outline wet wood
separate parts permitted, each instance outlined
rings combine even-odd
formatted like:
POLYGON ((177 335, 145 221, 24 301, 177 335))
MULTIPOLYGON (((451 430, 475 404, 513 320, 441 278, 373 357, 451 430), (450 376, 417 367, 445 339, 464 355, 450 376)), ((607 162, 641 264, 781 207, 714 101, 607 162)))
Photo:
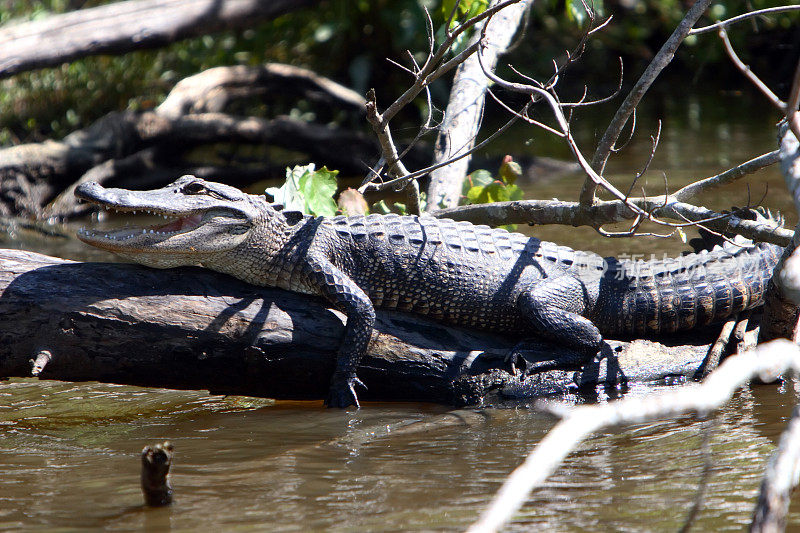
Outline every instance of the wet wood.
MULTIPOLYGON (((323 300, 276 289, 259 288, 201 268, 158 270, 127 264, 72 262, 24 251, 0 250, 0 377, 24 376, 71 381, 95 381, 180 389, 202 389, 217 393, 292 399, 320 400, 326 397, 338 345, 343 335, 343 315, 329 309, 323 300)), ((541 342, 525 343, 519 355, 530 376, 514 375, 504 358, 520 339, 445 326, 408 314, 379 312, 374 339, 358 371, 369 390, 359 392, 362 400, 430 401, 454 405, 467 405, 574 392, 580 386, 594 395, 596 384, 617 388, 633 382, 692 377, 698 371, 716 332, 692 334, 694 344, 685 344, 686 337, 662 343, 651 341, 611 342, 606 358, 580 369, 573 363, 581 358, 565 348, 541 342)))
POLYGON ((173 490, 169 478, 170 469, 174 455, 174 446, 168 441, 151 446, 145 446, 141 454, 141 469, 140 482, 146 506, 157 507, 171 505, 173 498, 173 490))

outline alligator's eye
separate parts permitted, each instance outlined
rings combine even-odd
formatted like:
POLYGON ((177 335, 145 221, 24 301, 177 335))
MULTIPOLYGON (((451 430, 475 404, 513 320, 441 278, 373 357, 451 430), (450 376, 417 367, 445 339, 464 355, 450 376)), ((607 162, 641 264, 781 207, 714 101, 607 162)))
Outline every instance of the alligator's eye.
POLYGON ((193 181, 183 186, 182 192, 186 194, 201 194, 207 191, 206 187, 201 182, 197 181, 193 181))

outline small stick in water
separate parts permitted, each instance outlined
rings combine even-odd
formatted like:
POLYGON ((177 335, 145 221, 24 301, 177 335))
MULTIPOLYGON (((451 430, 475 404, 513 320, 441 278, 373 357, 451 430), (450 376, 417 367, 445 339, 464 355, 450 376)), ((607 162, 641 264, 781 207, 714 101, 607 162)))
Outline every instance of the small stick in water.
POLYGON ((172 503, 172 489, 169 479, 169 471, 173 457, 173 446, 168 440, 163 443, 152 446, 145 446, 141 454, 142 465, 141 474, 141 485, 146 505, 155 507, 168 505, 172 503))

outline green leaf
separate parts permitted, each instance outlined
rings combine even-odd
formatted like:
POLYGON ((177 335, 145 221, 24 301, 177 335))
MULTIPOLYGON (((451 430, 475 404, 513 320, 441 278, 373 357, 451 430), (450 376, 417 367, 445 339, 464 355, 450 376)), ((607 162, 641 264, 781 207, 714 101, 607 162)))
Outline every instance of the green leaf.
POLYGON ((480 169, 470 174, 469 177, 474 185, 486 186, 490 184, 495 181, 492 173, 486 170, 480 169))
POLYGON ((485 187, 486 192, 488 197, 488 203, 500 202, 509 200, 509 195, 507 187, 502 182, 498 181, 494 181, 493 183, 485 187))
POLYGON ((312 167, 302 175, 299 181, 299 187, 305 199, 306 212, 318 216, 334 216, 338 208, 332 196, 336 193, 337 187, 336 177, 339 171, 331 171, 324 167, 314 172, 313 166, 308 165, 312 167))
POLYGON ((509 197, 509 200, 514 201, 518 201, 523 199, 523 191, 519 186, 515 185, 507 185, 507 189, 509 197))
POLYGON ((491 183, 494 179, 491 173, 486 170, 480 169, 473 172, 466 177, 462 185, 462 196, 467 196, 470 189, 476 186, 485 186, 491 183))
POLYGON ((385 215, 390 213, 391 211, 389 207, 384 200, 380 200, 380 201, 372 205, 371 210, 372 212, 385 215))
POLYGON ((488 0, 472 0, 468 2, 461 2, 468 4, 467 14, 469 19, 482 13, 487 10, 488 4, 488 0))
MULTIPOLYGON (((581 0, 567 0, 565 7, 567 16, 569 20, 579 26, 584 26, 589 18, 586 8, 581 0)), ((595 21, 598 17, 602 17, 604 11, 603 0, 586 0, 586 3, 589 9, 595 13, 595 21)))
POLYGON ((294 210, 317 216, 334 216, 338 208, 333 198, 337 188, 336 177, 339 171, 331 171, 324 167, 319 170, 315 170, 315 164, 304 165, 286 169, 286 182, 279 188, 268 188, 265 192, 273 197, 275 202, 284 205, 286 210, 294 210))
POLYGON ((407 213, 407 209, 406 204, 398 202, 394 202, 393 205, 394 212, 396 212, 401 215, 406 215, 407 213))
MULTIPOLYGON (((484 12, 488 6, 488 0, 462 0, 460 1, 456 18, 464 16, 465 19, 471 18, 484 12)), ((450 15, 456 3, 456 0, 442 0, 441 11, 443 18, 447 19, 450 15)))
POLYGON ((472 187, 468 190, 466 195, 468 204, 475 204, 486 203, 484 191, 485 187, 480 185, 472 187))

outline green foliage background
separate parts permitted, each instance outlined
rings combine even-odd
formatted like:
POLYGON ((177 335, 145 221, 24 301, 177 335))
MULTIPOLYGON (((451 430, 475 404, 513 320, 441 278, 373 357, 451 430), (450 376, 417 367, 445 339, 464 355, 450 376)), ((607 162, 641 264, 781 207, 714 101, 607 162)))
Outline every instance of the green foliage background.
MULTIPOLYGON (((91 57, 55 68, 22 74, 0 82, 0 145, 61 137, 113 110, 150 108, 158 104, 179 79, 212 66, 276 61, 309 67, 363 93, 374 86, 380 101, 389 102, 408 84, 408 75, 390 64, 386 58, 402 61, 410 49, 420 61, 427 46, 426 23, 422 8, 428 8, 437 29, 443 25, 452 0, 446 0, 444 7, 438 0, 329 0, 312 9, 295 12, 245 31, 220 33, 184 41, 159 50, 136 52, 116 57, 91 57)), ((576 66, 562 84, 573 84, 579 94, 584 82, 599 93, 616 84, 616 55, 624 57, 628 83, 643 68, 683 15, 691 2, 678 0, 608 0, 594 3, 603 16, 615 14, 615 22, 590 42, 587 59, 576 66)), ((574 46, 586 21, 576 0, 537 0, 525 41, 507 61, 544 80, 552 72, 551 57, 564 57, 564 51, 574 46)), ((742 26, 731 32, 734 43, 757 73, 776 82, 778 93, 786 89, 780 85, 797 61, 796 43, 800 41, 797 15, 777 15, 742 26)), ((702 84, 706 78, 720 84, 737 74, 731 69, 716 37, 711 35, 688 41, 668 72, 702 84)), ((79 0, 0 0, 0 24, 41 17, 79 7, 91 7, 107 2, 79 0)), ((772 0, 723 0, 713 5, 710 18, 723 18, 748 9, 780 4, 772 0)), ((289 109, 255 109, 260 114, 286 112, 313 118, 304 102, 294 102, 289 109)), ((448 91, 445 80, 434 88, 434 98, 443 107, 448 91)), ((464 3, 470 10, 485 5, 485 0, 464 3)))

